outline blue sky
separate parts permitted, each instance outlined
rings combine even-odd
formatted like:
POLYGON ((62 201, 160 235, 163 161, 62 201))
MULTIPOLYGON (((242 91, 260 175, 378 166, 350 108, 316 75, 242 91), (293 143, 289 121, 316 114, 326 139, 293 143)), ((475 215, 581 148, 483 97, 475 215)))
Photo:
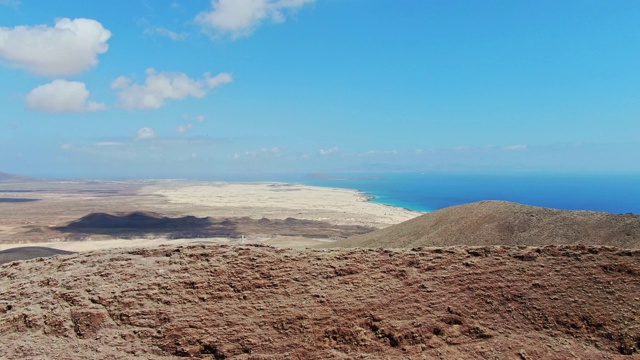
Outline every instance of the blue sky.
POLYGON ((221 173, 314 173, 410 171, 471 172, 640 172, 640 1, 572 1, 292 0, 112 0, 108 1, 0 0, 0 171, 48 177, 123 178, 212 178, 221 173))

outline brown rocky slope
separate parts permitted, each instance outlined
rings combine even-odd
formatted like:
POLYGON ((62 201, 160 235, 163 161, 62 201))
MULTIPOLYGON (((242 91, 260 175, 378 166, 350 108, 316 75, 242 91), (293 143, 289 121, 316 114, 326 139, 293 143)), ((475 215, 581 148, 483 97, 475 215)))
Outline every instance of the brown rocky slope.
POLYGON ((603 359, 640 358, 640 251, 591 246, 414 248, 396 251, 380 249, 287 250, 261 246, 198 246, 102 251, 9 263, 0 268, 0 359, 47 358, 155 359, 187 357, 209 359, 402 359, 438 358, 443 359, 603 359))
POLYGON ((530 206, 502 201, 483 201, 447 208, 423 215, 400 224, 363 235, 356 235, 345 240, 326 245, 326 247, 372 247, 395 248, 424 246, 480 245, 522 245, 537 246, 567 244, 582 244, 616 246, 622 248, 640 248, 640 216, 631 214, 615 214, 600 212, 560 210, 530 206))

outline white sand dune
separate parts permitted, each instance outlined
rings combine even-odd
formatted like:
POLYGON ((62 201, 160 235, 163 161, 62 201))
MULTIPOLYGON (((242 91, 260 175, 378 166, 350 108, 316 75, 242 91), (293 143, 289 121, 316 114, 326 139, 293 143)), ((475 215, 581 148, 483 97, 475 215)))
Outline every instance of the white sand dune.
POLYGON ((246 216, 257 218, 283 219, 289 217, 312 220, 326 221, 333 224, 384 227, 402 222, 420 215, 422 213, 371 202, 363 193, 353 190, 347 189, 316 187, 296 184, 274 183, 205 183, 194 185, 180 186, 161 184, 145 187, 141 192, 151 195, 167 197, 171 207, 179 208, 189 206, 195 206, 199 215, 215 212, 216 216, 246 216))

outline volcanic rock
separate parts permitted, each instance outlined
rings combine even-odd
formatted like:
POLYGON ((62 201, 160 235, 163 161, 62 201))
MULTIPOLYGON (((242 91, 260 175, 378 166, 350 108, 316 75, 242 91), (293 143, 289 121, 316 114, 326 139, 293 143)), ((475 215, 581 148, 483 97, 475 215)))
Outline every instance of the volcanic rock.
POLYGON ((102 251, 15 262, 0 267, 0 359, 51 358, 157 359, 187 357, 205 359, 391 359, 569 359, 620 359, 639 356, 640 342, 640 251, 596 246, 547 246, 539 248, 520 246, 417 248, 401 250, 372 249, 294 250, 258 246, 202 245, 185 247, 163 246, 158 248, 102 251))

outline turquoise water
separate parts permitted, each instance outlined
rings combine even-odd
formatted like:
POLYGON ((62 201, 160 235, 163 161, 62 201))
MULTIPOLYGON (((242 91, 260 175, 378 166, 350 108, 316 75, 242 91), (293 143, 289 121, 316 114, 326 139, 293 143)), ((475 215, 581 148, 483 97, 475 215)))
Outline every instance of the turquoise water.
POLYGON ((483 200, 505 200, 529 205, 571 210, 605 211, 615 213, 631 213, 640 214, 640 175, 480 175, 458 174, 367 174, 367 177, 355 175, 331 179, 304 179, 297 181, 309 185, 346 188, 359 190, 374 197, 372 201, 419 211, 432 211, 450 206, 483 200))

